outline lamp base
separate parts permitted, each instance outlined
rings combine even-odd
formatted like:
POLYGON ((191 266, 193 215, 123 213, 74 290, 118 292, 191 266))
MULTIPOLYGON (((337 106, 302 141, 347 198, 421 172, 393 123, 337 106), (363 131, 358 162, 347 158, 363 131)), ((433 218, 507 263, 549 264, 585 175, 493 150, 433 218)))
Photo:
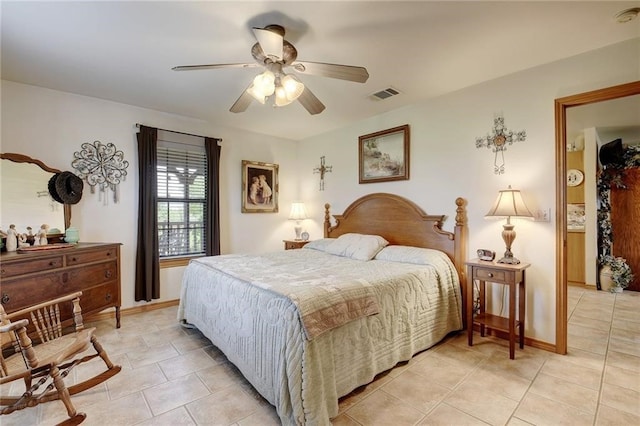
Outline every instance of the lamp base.
POLYGON ((497 261, 497 263, 510 264, 519 264, 521 263, 520 260, 512 256, 508 257, 509 256, 506 256, 497 261))
POLYGON ((502 236, 504 241, 506 245, 506 250, 503 257, 496 263, 513 264, 519 264, 521 261, 514 257, 511 248, 512 244, 516 237, 516 234, 514 230, 514 225, 510 224, 510 219, 508 216, 507 223, 503 225, 503 229, 502 236))
POLYGON ((296 236, 295 239, 295 241, 299 241, 303 239, 301 237, 302 227, 300 226, 295 226, 294 228, 296 236))

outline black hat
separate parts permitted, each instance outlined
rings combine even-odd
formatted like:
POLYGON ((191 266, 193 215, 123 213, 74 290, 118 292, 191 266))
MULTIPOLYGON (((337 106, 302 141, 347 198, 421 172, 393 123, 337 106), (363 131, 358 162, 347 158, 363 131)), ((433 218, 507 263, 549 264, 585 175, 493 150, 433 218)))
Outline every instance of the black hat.
POLYGON ((66 171, 64 172, 55 174, 50 180, 48 185, 50 194, 54 200, 64 204, 75 204, 79 202, 82 196, 83 187, 84 185, 82 179, 71 172, 66 171))
POLYGON ((57 193, 55 185, 56 184, 56 180, 60 174, 61 173, 56 173, 49 179, 48 186, 48 190, 51 197, 56 201, 60 203, 64 204, 64 202, 59 196, 57 193))

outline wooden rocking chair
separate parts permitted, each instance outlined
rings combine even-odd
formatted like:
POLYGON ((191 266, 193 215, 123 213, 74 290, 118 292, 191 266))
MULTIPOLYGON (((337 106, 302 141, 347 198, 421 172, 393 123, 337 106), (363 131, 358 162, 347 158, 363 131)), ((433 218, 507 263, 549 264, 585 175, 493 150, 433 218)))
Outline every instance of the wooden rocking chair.
POLYGON ((80 303, 81 291, 63 297, 9 314, 0 306, 0 341, 2 345, 2 352, 0 356, 0 398, 1 414, 6 415, 28 407, 34 407, 41 403, 60 399, 64 403, 69 417, 60 425, 76 425, 85 420, 86 414, 77 412, 71 401, 71 396, 101 383, 119 372, 122 368, 113 364, 94 335, 95 328, 85 329, 82 322, 80 303), (74 367, 99 356, 106 365, 106 369, 98 375, 72 386, 66 386, 64 379, 74 367), (72 303, 75 332, 64 335, 61 321, 59 305, 65 302, 72 303), (4 395, 5 390, 16 387, 13 381, 24 381, 25 391, 21 395, 4 395), (39 343, 34 346, 28 332, 29 321, 34 327, 39 343), (81 354, 92 346, 96 353, 81 354), (23 318, 12 323, 11 319, 23 318), (6 358, 4 353, 10 353, 6 358), (24 317, 30 317, 30 321, 24 317))

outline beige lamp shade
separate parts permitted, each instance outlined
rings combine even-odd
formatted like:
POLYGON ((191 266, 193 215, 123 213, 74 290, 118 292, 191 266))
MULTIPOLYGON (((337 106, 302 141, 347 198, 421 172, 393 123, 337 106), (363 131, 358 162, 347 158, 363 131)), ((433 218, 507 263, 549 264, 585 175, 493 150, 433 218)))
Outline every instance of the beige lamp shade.
POLYGON ((520 191, 513 189, 509 186, 507 190, 500 190, 497 198, 493 206, 485 216, 486 217, 508 217, 512 216, 523 217, 533 217, 533 214, 529 210, 523 200, 520 191))
POLYGON ((296 220, 296 226, 294 227, 296 235, 295 240, 301 240, 301 234, 302 228, 299 221, 307 219, 306 211, 305 208, 304 203, 299 202, 295 202, 291 204, 291 209, 289 219, 292 220, 296 220))
POLYGON ((307 219, 307 217, 304 203, 299 202, 296 202, 292 203, 291 208, 289 219, 292 220, 302 220, 307 219))

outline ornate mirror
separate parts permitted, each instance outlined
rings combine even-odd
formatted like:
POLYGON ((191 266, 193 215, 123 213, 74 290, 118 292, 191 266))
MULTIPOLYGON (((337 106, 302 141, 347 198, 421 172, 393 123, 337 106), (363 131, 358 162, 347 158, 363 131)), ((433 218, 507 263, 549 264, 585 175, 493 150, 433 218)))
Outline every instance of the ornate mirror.
POLYGON ((34 235, 42 224, 47 224, 52 229, 57 228, 62 232, 70 226, 71 214, 71 206, 67 204, 61 204, 57 202, 49 195, 48 186, 49 179, 56 173, 62 172, 48 166, 41 161, 21 154, 9 153, 0 153, 0 175, 1 179, 0 196, 0 229, 6 231, 10 224, 14 224, 18 232, 27 233, 27 227, 32 227, 34 235))

